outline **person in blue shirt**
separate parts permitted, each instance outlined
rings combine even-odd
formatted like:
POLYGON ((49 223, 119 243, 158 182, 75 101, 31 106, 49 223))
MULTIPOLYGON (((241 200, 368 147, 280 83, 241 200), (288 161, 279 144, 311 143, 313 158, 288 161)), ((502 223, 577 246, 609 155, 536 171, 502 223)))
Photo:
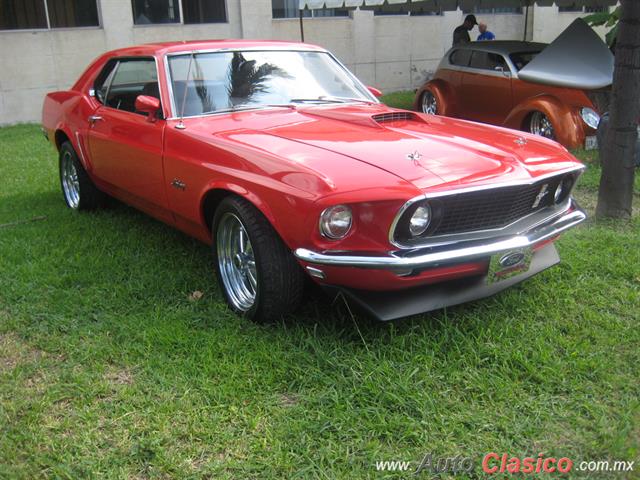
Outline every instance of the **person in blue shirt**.
POLYGON ((480 41, 495 40, 495 36, 492 32, 487 30, 487 25, 484 23, 479 23, 478 27, 480 32, 480 34, 477 38, 478 41, 480 41))

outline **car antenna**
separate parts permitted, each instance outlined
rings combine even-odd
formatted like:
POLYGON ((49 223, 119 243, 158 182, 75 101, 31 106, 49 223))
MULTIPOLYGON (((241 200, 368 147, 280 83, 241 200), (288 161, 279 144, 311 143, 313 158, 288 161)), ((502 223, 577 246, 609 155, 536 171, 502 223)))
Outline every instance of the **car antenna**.
POLYGON ((183 122, 184 112, 185 107, 188 88, 188 83, 190 78, 190 74, 192 63, 194 56, 193 51, 191 53, 189 61, 187 74, 183 96, 178 124, 174 127, 177 129, 183 130, 186 128, 183 122))

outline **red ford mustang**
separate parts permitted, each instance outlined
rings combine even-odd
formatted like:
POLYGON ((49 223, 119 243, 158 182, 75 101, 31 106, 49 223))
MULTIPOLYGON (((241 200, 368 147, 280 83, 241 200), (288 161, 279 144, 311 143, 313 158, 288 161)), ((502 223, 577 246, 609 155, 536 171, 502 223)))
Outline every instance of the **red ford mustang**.
POLYGON ((113 196, 211 245, 219 282, 232 310, 255 319, 272 319, 293 310, 300 301, 306 275, 334 294, 342 293, 348 301, 384 321, 488 296, 537 273, 560 261, 552 241, 586 218, 569 194, 584 166, 557 143, 521 132, 390 108, 384 105, 326 50, 305 44, 237 40, 151 44, 108 52, 93 63, 69 91, 49 93, 44 102, 43 124, 47 137, 58 149, 62 191, 68 207, 81 210, 99 207, 106 195, 113 196))

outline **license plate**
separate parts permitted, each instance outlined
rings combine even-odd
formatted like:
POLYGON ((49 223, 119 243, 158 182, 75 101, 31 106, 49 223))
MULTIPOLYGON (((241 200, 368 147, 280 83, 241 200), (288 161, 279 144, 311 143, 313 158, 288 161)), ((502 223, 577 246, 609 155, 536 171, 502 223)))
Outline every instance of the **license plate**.
POLYGON ((499 253, 491 257, 487 279, 488 285, 502 281, 529 270, 532 254, 531 248, 521 248, 499 253))
POLYGON ((598 148, 597 136, 587 136, 585 139, 585 149, 588 150, 592 150, 598 148))

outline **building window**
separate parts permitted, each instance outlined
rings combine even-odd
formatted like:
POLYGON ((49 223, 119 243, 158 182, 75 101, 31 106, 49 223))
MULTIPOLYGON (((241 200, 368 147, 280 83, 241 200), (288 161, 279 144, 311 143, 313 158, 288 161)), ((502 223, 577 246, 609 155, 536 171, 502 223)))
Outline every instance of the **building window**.
POLYGON ((498 7, 496 8, 475 8, 471 10, 466 9, 462 11, 465 14, 471 14, 469 13, 486 15, 501 14, 522 14, 522 7, 498 7))
POLYGON ((373 10, 375 16, 397 15, 424 16, 438 16, 442 15, 442 10, 438 9, 434 10, 422 7, 420 9, 414 10, 405 9, 404 7, 397 7, 389 9, 382 7, 378 7, 373 10))
POLYGON ((226 22, 226 13, 225 0, 181 0, 182 4, 180 5, 180 0, 132 0, 133 17, 135 25, 178 23, 191 24, 214 23, 222 23, 226 22), (182 5, 182 20, 180 7, 182 5))
POLYGON ((408 11, 402 8, 396 9, 386 9, 379 7, 374 9, 373 10, 374 16, 385 16, 389 15, 389 16, 393 15, 404 16, 408 15, 408 11))
POLYGON ((50 24, 50 28, 61 28, 82 27, 99 26, 98 14, 96 1, 76 0, 47 0, 47 4, 50 24))
POLYGON ((96 0, 0 0, 0 30, 33 29, 87 27, 99 27, 99 21, 96 0))
POLYGON ((585 6, 584 8, 584 12, 587 13, 608 13, 610 9, 606 6, 585 6))
POLYGON ((558 6, 559 12, 583 13, 597 13, 608 12, 608 7, 604 6, 578 6, 575 3, 567 6, 558 6))
MULTIPOLYGON (((298 7, 299 3, 298 0, 272 0, 272 18, 277 19, 294 18, 298 18, 300 14, 300 11, 298 7)), ((348 17, 349 13, 348 9, 340 8, 322 8, 324 9, 312 10, 306 9, 302 11, 305 18, 332 17, 348 17)))
POLYGON ((422 7, 418 10, 412 10, 410 13, 411 16, 439 16, 443 15, 442 9, 441 8, 436 10, 426 9, 422 7))
POLYGON ((186 24, 211 23, 222 23, 226 22, 226 10, 224 0, 182 0, 183 14, 183 22, 186 24))

